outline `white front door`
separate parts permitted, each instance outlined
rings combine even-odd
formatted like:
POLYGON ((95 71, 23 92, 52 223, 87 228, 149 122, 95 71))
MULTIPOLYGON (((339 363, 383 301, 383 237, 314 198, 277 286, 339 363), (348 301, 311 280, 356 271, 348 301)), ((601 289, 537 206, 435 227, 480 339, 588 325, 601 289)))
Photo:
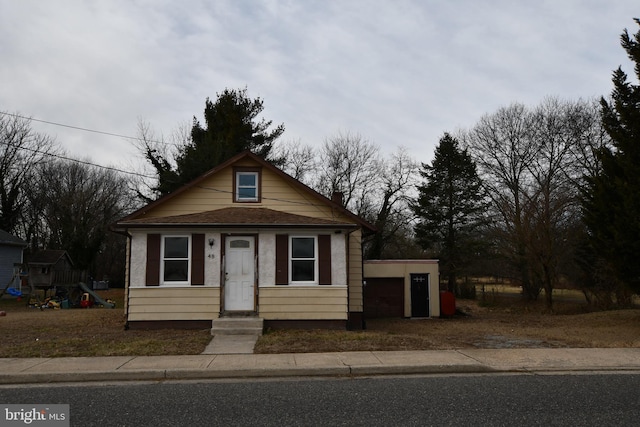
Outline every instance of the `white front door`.
POLYGON ((224 308, 228 311, 251 311, 255 310, 254 303, 255 265, 254 263, 255 251, 254 249, 255 239, 253 236, 235 236, 226 238, 225 263, 225 289, 224 287, 225 303, 224 308))

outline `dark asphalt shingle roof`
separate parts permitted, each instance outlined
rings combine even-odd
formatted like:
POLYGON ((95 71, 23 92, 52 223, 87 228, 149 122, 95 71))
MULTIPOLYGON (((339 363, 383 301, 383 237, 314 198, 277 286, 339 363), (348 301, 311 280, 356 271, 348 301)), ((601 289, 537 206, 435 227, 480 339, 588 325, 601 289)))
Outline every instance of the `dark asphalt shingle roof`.
POLYGON ((22 246, 26 247, 27 246, 27 242, 3 230, 0 230, 0 244, 16 246, 22 246))
POLYGON ((29 264, 55 264, 66 254, 66 250, 42 250, 33 255, 29 259, 29 264))
POLYGON ((138 218, 119 222, 118 225, 132 226, 137 225, 197 225, 220 226, 330 226, 356 228, 356 224, 298 215, 266 208, 230 207, 220 209, 190 214, 153 218, 138 218))

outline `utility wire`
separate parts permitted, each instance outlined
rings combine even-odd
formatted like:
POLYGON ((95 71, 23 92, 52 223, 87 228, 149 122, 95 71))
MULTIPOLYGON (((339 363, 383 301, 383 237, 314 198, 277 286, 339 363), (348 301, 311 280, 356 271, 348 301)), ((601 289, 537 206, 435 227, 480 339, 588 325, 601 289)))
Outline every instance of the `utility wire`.
MULTIPOLYGON (((26 147, 19 146, 16 148, 38 154, 44 155, 55 158, 73 162, 86 165, 100 168, 126 174, 147 178, 154 178, 156 177, 139 173, 122 170, 114 167, 105 166, 77 159, 72 158, 57 154, 46 152, 26 147)), ((8 143, 0 140, 0 144, 8 146, 12 145, 8 143)))
MULTIPOLYGON (((113 167, 101 165, 48 152, 38 150, 27 147, 19 146, 17 148, 39 154, 90 166, 96 167, 121 173, 146 178, 156 178, 155 176, 147 175, 135 172, 127 171, 113 167)), ((28 117, 17 114, 0 111, 0 114, 16 118, 44 123, 84 131, 111 136, 120 137, 133 140, 140 140, 140 138, 131 137, 129 136, 106 132, 58 123, 28 117)), ((3 141, 0 141, 3 145, 10 146, 10 144, 3 141)), ((153 142, 164 143, 159 141, 149 141, 153 142)))
MULTIPOLYGON (((0 111, 0 114, 32 121, 63 127, 78 130, 99 134, 123 138, 138 141, 142 138, 124 135, 108 132, 102 131, 81 127, 70 125, 54 122, 24 116, 13 113, 11 113, 0 111)), ((147 141, 160 144, 171 145, 162 141, 152 140, 147 141)))

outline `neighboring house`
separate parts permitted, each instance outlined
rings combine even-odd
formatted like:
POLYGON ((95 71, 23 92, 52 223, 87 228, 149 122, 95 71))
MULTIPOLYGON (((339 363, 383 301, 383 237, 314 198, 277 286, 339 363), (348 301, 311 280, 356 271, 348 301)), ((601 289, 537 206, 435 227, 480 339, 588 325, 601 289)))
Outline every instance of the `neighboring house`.
POLYGON ((28 261, 29 273, 28 271, 30 284, 36 287, 43 288, 64 284, 72 284, 85 280, 85 275, 81 272, 74 270, 73 262, 68 254, 65 250, 42 250, 29 257, 28 261))
POLYGON ((240 314, 262 318, 266 327, 322 327, 359 329, 363 327, 362 235, 375 232, 373 226, 344 208, 338 199, 331 201, 259 157, 247 151, 237 155, 178 190, 150 204, 117 222, 113 229, 127 235, 126 315, 128 327, 210 327, 212 320, 222 316, 240 314))
POLYGON ((14 236, 7 232, 0 230, 0 291, 8 286, 13 288, 20 289, 20 278, 16 274, 20 272, 21 265, 23 262, 23 251, 29 245, 23 240, 14 236))

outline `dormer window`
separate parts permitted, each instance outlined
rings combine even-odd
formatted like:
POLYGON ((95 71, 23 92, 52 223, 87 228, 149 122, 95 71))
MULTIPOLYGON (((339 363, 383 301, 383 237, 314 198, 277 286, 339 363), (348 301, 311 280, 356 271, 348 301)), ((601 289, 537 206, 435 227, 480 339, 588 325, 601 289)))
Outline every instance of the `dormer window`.
POLYGON ((261 197, 260 186, 260 170, 255 168, 251 169, 247 169, 237 168, 234 172, 234 202, 260 202, 261 197))

